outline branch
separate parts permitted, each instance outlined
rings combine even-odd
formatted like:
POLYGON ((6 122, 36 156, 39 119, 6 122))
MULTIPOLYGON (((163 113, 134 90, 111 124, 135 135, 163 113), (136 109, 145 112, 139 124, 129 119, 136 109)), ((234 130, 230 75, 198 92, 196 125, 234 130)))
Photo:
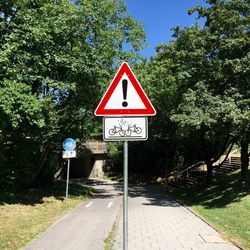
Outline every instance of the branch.
POLYGON ((223 165, 226 160, 227 160, 229 155, 231 152, 232 148, 234 144, 234 142, 233 142, 230 147, 229 151, 227 153, 225 158, 219 165, 219 167, 223 165))
POLYGON ((10 25, 16 16, 19 9, 18 6, 15 11, 9 21, 5 27, 6 28, 1 29, 1 31, 6 30, 7 31, 10 25))
POLYGON ((50 140, 46 145, 41 153, 41 154, 38 160, 37 161, 37 165, 35 171, 28 184, 28 186, 29 186, 34 183, 35 180, 39 174, 44 165, 44 163, 49 152, 49 149, 51 142, 50 140))

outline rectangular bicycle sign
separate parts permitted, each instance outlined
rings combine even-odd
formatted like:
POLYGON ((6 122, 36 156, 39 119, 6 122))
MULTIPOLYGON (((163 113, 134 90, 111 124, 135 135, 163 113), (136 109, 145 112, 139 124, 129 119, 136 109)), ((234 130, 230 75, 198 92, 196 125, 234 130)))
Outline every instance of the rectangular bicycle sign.
POLYGON ((63 158, 76 158, 76 151, 63 151, 63 156, 62 154, 63 158))
POLYGON ((148 136, 148 122, 147 117, 104 117, 103 124, 103 135, 104 141, 132 141, 147 140, 148 136))

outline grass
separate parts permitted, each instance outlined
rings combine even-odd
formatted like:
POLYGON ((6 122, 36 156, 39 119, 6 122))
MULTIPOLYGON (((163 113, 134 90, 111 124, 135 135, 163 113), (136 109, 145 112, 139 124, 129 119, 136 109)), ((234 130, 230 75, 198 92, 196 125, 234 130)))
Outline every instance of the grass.
POLYGON ((104 250, 111 250, 113 248, 114 242, 113 237, 116 225, 116 223, 113 223, 112 228, 108 235, 107 236, 104 241, 104 250))
POLYGON ((224 237, 230 240, 245 249, 250 250, 250 191, 249 184, 243 184, 240 180, 240 172, 237 171, 224 174, 217 174, 213 183, 209 186, 204 185, 202 186, 198 186, 188 189, 178 189, 171 191, 170 195, 171 195, 178 200, 181 201, 189 207, 212 225, 224 235, 224 237))
POLYGON ((45 230, 62 215, 79 204, 93 192, 93 189, 79 184, 69 184, 69 196, 67 202, 64 201, 65 189, 65 182, 57 182, 52 186, 45 186, 33 188, 25 191, 2 193, 0 197, 0 249, 19 249, 35 238, 39 234, 45 230))

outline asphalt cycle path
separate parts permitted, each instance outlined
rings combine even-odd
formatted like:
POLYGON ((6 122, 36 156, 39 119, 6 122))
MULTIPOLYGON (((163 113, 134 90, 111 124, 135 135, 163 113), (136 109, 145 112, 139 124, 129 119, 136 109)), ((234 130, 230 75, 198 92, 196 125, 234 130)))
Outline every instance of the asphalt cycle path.
POLYGON ((96 189, 96 194, 76 208, 65 215, 58 220, 36 239, 23 248, 23 250, 81 250, 104 250, 104 241, 110 231, 118 213, 121 202, 121 194, 119 184, 115 182, 95 179, 90 179, 82 181, 82 182, 96 189))

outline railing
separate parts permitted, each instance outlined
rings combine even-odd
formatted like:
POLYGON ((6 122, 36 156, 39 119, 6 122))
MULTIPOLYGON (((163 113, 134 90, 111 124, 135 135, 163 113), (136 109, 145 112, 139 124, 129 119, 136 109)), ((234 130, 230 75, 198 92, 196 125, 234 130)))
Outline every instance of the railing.
POLYGON ((238 153, 238 149, 235 150, 229 153, 231 154, 228 155, 228 159, 230 165, 231 164, 231 160, 232 154, 236 153, 237 151, 238 153))
POLYGON ((195 168, 199 167, 203 165, 204 167, 205 163, 204 161, 200 161, 200 162, 194 164, 181 171, 177 173, 176 178, 178 180, 180 179, 184 172, 185 173, 186 171, 186 176, 187 178, 189 177, 189 173, 191 169, 192 170, 195 168))
MULTIPOLYGON (((205 162, 204 161, 200 161, 200 162, 194 164, 181 171, 179 171, 176 175, 176 179, 178 180, 183 174, 184 173, 186 172, 186 176, 188 179, 190 170, 193 170, 194 168, 202 166, 202 165, 205 166, 205 162)), ((232 155, 238 151, 238 149, 235 150, 229 153, 228 157, 227 157, 229 161, 229 163, 231 163, 231 159, 232 155)))
POLYGON ((229 164, 231 164, 231 158, 234 153, 238 152, 239 149, 237 149, 232 151, 228 154, 225 154, 220 157, 218 161, 217 161, 212 165, 220 165, 222 164, 228 159, 229 164))
POLYGON ((168 191, 168 178, 174 177, 174 180, 178 182, 182 174, 186 172, 187 179, 189 176, 189 171, 190 171, 194 168, 200 167, 202 164, 204 167, 205 162, 204 161, 200 161, 200 162, 194 164, 181 171, 172 174, 165 179, 164 186, 164 190, 167 191, 168 191))

